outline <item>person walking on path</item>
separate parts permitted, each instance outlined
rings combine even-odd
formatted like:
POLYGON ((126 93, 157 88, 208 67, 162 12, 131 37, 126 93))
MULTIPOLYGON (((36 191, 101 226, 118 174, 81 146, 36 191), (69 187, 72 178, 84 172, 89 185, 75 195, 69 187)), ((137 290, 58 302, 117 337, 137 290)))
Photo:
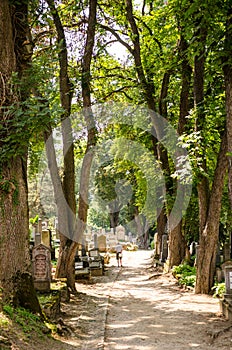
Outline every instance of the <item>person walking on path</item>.
POLYGON ((115 248, 116 252, 116 257, 118 265, 118 267, 122 267, 122 245, 118 242, 115 248))

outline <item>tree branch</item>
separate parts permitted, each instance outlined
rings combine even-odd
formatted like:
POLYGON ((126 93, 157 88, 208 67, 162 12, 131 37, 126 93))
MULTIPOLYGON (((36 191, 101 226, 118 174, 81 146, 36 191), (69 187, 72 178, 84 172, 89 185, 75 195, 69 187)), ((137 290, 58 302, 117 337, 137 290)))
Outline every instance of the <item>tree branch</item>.
POLYGON ((105 25, 101 24, 99 24, 99 26, 112 34, 117 40, 119 42, 125 47, 126 47, 129 52, 133 55, 133 50, 129 44, 124 41, 116 31, 116 30, 105 25))

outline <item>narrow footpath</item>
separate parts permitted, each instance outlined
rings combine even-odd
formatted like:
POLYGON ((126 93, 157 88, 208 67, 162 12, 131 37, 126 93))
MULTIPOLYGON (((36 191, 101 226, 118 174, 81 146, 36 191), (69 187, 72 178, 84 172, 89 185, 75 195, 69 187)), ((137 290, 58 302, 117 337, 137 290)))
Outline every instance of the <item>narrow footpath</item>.
POLYGON ((221 317, 218 300, 210 296, 196 295, 179 287, 175 279, 170 275, 156 274, 151 266, 150 251, 141 251, 134 252, 123 252, 123 268, 118 268, 114 257, 111 258, 111 262, 104 276, 94 277, 90 280, 77 283, 78 296, 72 299, 70 303, 63 305, 64 321, 70 331, 66 339, 61 339, 67 343, 67 349, 73 349, 92 350, 96 349, 105 350, 117 350, 121 349, 142 350, 188 350, 192 349, 207 350, 232 350, 232 329, 227 330, 232 324, 221 317))

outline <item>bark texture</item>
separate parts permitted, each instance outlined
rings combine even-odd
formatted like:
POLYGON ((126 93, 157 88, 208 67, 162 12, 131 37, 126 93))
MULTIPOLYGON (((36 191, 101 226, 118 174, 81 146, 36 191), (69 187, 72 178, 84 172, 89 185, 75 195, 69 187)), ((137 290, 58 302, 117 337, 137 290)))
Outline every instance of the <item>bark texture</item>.
MULTIPOLYGON (((60 95, 61 105, 64 111, 61 121, 63 144, 63 153, 64 165, 62 181, 56 180, 58 173, 55 158, 54 160, 55 164, 51 164, 51 157, 50 160, 50 171, 53 182, 54 189, 58 211, 58 228, 60 239, 60 248, 56 271, 56 277, 66 277, 66 273, 67 255, 72 241, 75 224, 76 214, 75 183, 74 149, 72 133, 72 128, 70 119, 72 95, 72 86, 69 78, 68 69, 68 58, 67 47, 64 29, 58 12, 55 6, 54 0, 46 0, 50 8, 57 34, 57 41, 59 49, 58 57, 59 59, 59 75, 60 95), (61 191, 60 182, 62 183, 63 192, 61 191)), ((47 146, 47 155, 49 158, 49 150, 47 146)), ((49 134, 44 137, 48 139, 49 134)), ((51 140, 48 141, 51 145, 51 140)), ((55 148, 52 144, 51 147, 55 148)))
POLYGON ((86 227, 88 210, 88 199, 89 187, 90 173, 92 162, 94 155, 94 150, 97 140, 97 131, 91 105, 91 88, 90 90, 91 78, 90 69, 93 51, 95 36, 97 2, 97 1, 98 0, 89 0, 89 13, 87 35, 84 54, 82 62, 82 89, 83 111, 88 132, 87 146, 82 165, 80 183, 77 224, 76 224, 73 242, 71 244, 68 254, 67 266, 66 273, 67 271, 68 284, 71 290, 75 293, 75 277, 73 273, 75 255, 78 243, 82 243, 83 234, 86 227))
POLYGON ((15 140, 11 147, 16 151, 14 155, 9 152, 2 152, 0 162, 0 262, 1 266, 0 271, 0 279, 3 290, 3 299, 7 302, 13 302, 13 306, 20 306, 28 308, 36 312, 40 312, 40 307, 36 295, 31 274, 31 266, 29 254, 29 228, 28 205, 27 170, 27 130, 25 130, 25 139, 17 139, 12 135, 17 134, 17 130, 13 123, 15 116, 10 112, 9 107, 19 105, 27 96, 29 89, 24 85, 27 80, 27 70, 29 66, 32 52, 30 51, 30 47, 25 47, 25 42, 29 44, 30 35, 27 17, 27 1, 22 2, 5 0, 0 3, 0 44, 1 48, 0 57, 0 87, 1 107, 0 111, 1 131, 1 146, 3 151, 7 149, 8 140, 15 140), (11 78, 17 72, 18 79, 21 84, 17 90, 13 84, 11 78), (27 289, 27 299, 23 292, 27 289), (11 122, 12 128, 7 127, 11 122))

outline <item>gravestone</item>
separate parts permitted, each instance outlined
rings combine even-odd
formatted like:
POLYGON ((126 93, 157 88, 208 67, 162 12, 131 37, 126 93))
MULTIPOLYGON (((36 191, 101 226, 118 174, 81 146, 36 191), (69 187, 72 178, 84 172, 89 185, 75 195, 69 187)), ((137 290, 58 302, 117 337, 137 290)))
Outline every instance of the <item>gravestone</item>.
POLYGON ((189 251, 191 256, 194 255, 196 255, 196 247, 198 243, 194 241, 190 244, 189 251))
POLYGON ((224 271, 225 276, 225 280, 226 294, 225 292, 224 297, 229 297, 227 298, 232 299, 232 265, 227 265, 229 266, 225 266, 224 271))
POLYGON ((116 232, 117 240, 124 241, 125 241, 125 228, 121 225, 120 225, 116 227, 116 232))
POLYGON ((158 239, 158 233, 157 231, 154 235, 154 254, 156 258, 158 258, 160 254, 160 245, 158 239))
POLYGON ((220 267, 221 263, 221 257, 220 244, 218 244, 216 254, 216 267, 220 267))
POLYGON ((167 234, 163 234, 162 237, 162 241, 161 256, 161 262, 165 262, 167 260, 168 254, 168 236, 167 234))
POLYGON ((231 249, 230 244, 231 243, 228 242, 224 243, 223 250, 223 262, 230 260, 231 253, 230 250, 231 249))
POLYGON ((49 292, 50 290, 51 276, 51 252, 49 248, 41 243, 33 248, 32 253, 33 278, 34 282, 35 289, 42 292, 49 292))
POLYGON ((50 248, 51 248, 51 237, 50 230, 47 229, 45 230, 46 229, 42 230, 41 237, 41 243, 50 248))
POLYGON ((35 236, 37 228, 37 226, 38 225, 34 224, 33 223, 32 228, 31 238, 34 242, 35 240, 35 236))
POLYGON ((109 248, 110 250, 114 250, 115 247, 117 243, 117 240, 115 235, 111 236, 108 237, 108 242, 109 248))
POLYGON ((42 226, 42 220, 40 219, 38 220, 37 231, 35 233, 35 246, 39 245, 41 242, 42 226))
POLYGON ((95 232, 93 236, 94 244, 94 248, 97 249, 98 247, 98 238, 96 233, 95 232))
POLYGON ((98 247, 100 252, 105 252, 106 250, 106 237, 105 235, 102 235, 98 236, 98 247))

